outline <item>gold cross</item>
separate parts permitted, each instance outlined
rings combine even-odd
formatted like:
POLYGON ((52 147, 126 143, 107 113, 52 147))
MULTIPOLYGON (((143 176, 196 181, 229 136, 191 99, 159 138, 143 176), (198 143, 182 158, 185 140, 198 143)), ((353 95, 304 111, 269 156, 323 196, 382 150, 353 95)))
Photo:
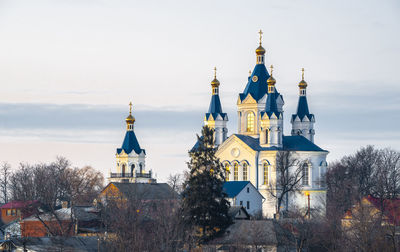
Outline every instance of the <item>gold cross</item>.
POLYGON ((216 73, 217 69, 218 68, 214 67, 214 77, 216 80, 216 73))
POLYGON ((273 71, 273 65, 270 66, 271 75, 272 77, 273 71))
POLYGON ((261 29, 260 30, 258 33, 259 33, 259 39, 260 41, 259 42, 261 46, 262 40, 262 35, 263 33, 261 29))
POLYGON ((132 107, 132 102, 129 103, 130 108, 130 112, 129 112, 131 115, 132 107))
POLYGON ((302 68, 302 80, 304 80, 304 68, 302 68))

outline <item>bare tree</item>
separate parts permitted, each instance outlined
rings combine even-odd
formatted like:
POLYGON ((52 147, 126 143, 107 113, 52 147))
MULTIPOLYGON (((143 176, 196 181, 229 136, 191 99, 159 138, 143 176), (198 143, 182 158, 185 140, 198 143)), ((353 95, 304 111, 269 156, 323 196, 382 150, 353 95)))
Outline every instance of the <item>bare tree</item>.
POLYGON ((147 192, 136 190, 123 197, 116 196, 112 194, 106 195, 102 201, 101 208, 102 218, 108 234, 112 232, 113 236, 106 240, 107 251, 178 251, 183 245, 183 232, 179 209, 179 203, 177 199, 155 200, 143 200, 144 196, 147 192))
POLYGON ((8 202, 8 198, 9 188, 8 189, 9 183, 9 178, 11 174, 11 167, 7 162, 3 162, 0 169, 0 188, 3 202, 6 203, 8 202))
POLYGON ((278 151, 276 159, 276 181, 272 181, 269 185, 269 192, 272 197, 276 198, 277 202, 277 214, 280 214, 280 210, 283 203, 286 203, 285 209, 288 210, 288 197, 290 193, 295 193, 301 191, 301 181, 303 177, 301 162, 294 156, 293 152, 289 151, 278 151))
POLYGON ((183 179, 184 176, 181 174, 177 173, 175 174, 170 174, 167 180, 167 184, 175 191, 178 193, 181 193, 183 188, 182 188, 184 180, 183 179))

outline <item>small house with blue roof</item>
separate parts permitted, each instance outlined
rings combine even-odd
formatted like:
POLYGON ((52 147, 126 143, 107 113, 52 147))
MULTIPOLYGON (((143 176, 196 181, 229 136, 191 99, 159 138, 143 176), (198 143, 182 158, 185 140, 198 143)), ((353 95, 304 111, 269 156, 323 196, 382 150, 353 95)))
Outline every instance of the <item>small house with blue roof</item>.
POLYGON ((227 194, 231 207, 241 206, 246 209, 247 213, 251 215, 262 214, 262 202, 264 198, 258 190, 254 186, 251 182, 247 181, 228 181, 223 184, 223 191, 227 194))
POLYGON ((139 143, 134 131, 134 127, 135 119, 132 114, 132 103, 130 103, 130 109, 129 114, 125 121, 126 121, 126 131, 124 139, 121 148, 117 148, 116 153, 116 168, 114 172, 110 172, 109 182, 119 182, 142 183, 152 183, 157 181, 152 177, 152 171, 146 169, 145 162, 146 154, 145 150, 140 147, 139 143))
MULTIPOLYGON (((279 152, 290 152, 292 157, 298 161, 296 166, 291 167, 291 173, 301 168, 300 192, 290 193, 284 204, 284 209, 278 210, 303 209, 308 208, 308 197, 312 208, 323 208, 326 195, 326 187, 323 183, 327 167, 326 158, 329 152, 315 144, 314 133, 315 116, 310 111, 306 94, 307 84, 304 78, 304 69, 302 69, 301 80, 298 84, 299 96, 295 113, 291 115, 290 120, 292 128, 289 135, 284 135, 284 100, 282 94, 278 92, 277 82, 273 76, 273 66, 268 70, 265 64, 266 59, 265 50, 262 46, 262 33, 260 30, 260 38, 259 45, 256 51, 256 65, 250 73, 243 91, 237 97, 238 131, 228 137, 226 124, 228 120, 227 114, 223 112, 219 96, 220 82, 216 79, 216 75, 211 83, 212 89, 211 103, 204 119, 204 124, 214 129, 215 139, 216 155, 222 163, 226 173, 226 181, 231 182, 240 182, 252 184, 264 198, 262 205, 263 216, 272 217, 277 213, 277 200, 272 195, 279 190, 277 183, 279 176, 277 169, 277 157, 279 152)), ((198 146, 197 142, 191 151, 195 151, 198 146)))

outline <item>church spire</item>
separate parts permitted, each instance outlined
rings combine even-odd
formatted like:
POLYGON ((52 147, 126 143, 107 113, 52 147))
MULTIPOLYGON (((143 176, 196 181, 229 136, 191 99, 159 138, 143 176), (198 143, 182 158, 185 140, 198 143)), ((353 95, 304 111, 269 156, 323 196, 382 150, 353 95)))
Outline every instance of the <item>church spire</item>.
POLYGON ((271 65, 270 68, 270 74, 271 74, 267 81, 268 87, 268 94, 266 103, 265 112, 270 113, 276 113, 276 115, 280 115, 279 114, 275 93, 275 87, 276 81, 273 77, 273 65, 271 65))
POLYGON ((214 67, 214 78, 211 82, 212 92, 211 101, 209 107, 208 113, 205 113, 204 124, 215 130, 215 145, 217 146, 222 143, 226 139, 227 135, 227 131, 226 124, 228 120, 227 114, 223 113, 219 95, 219 89, 220 83, 217 79, 216 74, 216 67, 214 67))

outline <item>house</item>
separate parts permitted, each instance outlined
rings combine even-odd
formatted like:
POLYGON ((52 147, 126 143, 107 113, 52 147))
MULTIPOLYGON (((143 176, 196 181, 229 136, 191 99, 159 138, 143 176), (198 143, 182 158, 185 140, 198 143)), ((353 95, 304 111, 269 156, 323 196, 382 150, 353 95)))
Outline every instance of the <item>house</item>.
POLYGON ((0 207, 1 211, 1 219, 4 224, 9 224, 9 223, 21 218, 25 218, 31 215, 35 212, 36 208, 39 204, 39 202, 37 201, 18 201, 14 200, 9 202, 5 204, 0 207))
POLYGON ((357 204, 347 211, 342 219, 342 225, 345 227, 350 227, 354 221, 364 221, 360 218, 364 218, 371 222, 375 220, 381 221, 383 225, 390 225, 398 227, 400 226, 400 199, 381 199, 370 196, 367 196, 362 199, 360 203, 357 204))
POLYGON ((243 206, 250 215, 254 215, 262 212, 262 205, 264 197, 261 194, 253 185, 250 181, 228 181, 223 184, 223 191, 227 194, 229 202, 230 202, 231 206, 243 206))
POLYGON ((60 235, 69 236, 92 236, 98 233, 101 228, 101 221, 97 209, 91 206, 75 206, 71 208, 62 208, 55 211, 32 216, 21 220, 20 222, 21 234, 22 237, 40 237, 60 235))
POLYGON ((235 223, 230 226, 221 237, 218 237, 212 240, 205 245, 203 251, 207 252, 210 251, 252 251, 277 252, 282 251, 296 251, 290 234, 284 229, 274 220, 236 220, 235 223))

